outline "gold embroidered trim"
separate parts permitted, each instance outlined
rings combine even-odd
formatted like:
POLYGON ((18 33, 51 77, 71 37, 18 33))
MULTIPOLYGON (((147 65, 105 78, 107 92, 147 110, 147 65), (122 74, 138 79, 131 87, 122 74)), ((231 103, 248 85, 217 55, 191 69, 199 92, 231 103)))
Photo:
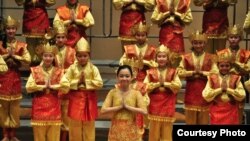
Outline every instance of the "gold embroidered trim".
POLYGON ((59 120, 55 121, 46 121, 32 120, 31 123, 31 125, 37 126, 41 126, 54 125, 58 125, 58 126, 62 125, 62 124, 61 120, 57 121, 59 120))
POLYGON ((136 39, 135 38, 127 37, 118 37, 118 40, 127 41, 136 41, 136 39))
POLYGON ((198 106, 189 105, 185 105, 184 109, 186 110, 197 111, 202 112, 210 110, 209 109, 209 107, 208 106, 204 107, 198 106))
POLYGON ((13 95, 15 96, 11 95, 12 96, 8 95, 0 95, 0 99, 2 100, 9 101, 13 101, 22 99, 22 95, 13 95))
POLYGON ((152 115, 148 115, 148 119, 150 120, 164 122, 168 122, 172 123, 175 122, 176 118, 172 117, 164 117, 152 115))

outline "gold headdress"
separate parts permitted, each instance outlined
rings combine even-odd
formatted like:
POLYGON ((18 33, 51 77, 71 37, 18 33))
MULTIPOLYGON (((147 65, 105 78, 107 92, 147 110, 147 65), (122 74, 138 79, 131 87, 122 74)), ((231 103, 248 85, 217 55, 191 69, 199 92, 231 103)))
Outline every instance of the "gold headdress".
POLYGON ((228 51, 220 51, 215 54, 217 54, 216 59, 217 63, 220 62, 230 62, 231 64, 232 60, 232 57, 228 51))
POLYGON ((86 39, 84 39, 83 37, 81 38, 80 39, 77 43, 76 46, 76 52, 90 52, 90 48, 89 44, 86 39))
POLYGON ((5 20, 4 18, 4 22, 3 25, 4 23, 4 28, 8 27, 9 26, 13 26, 17 28, 19 28, 20 24, 21 23, 10 16, 8 16, 5 20))
POLYGON ((174 67, 175 67, 179 66, 180 60, 181 62, 181 58, 180 54, 177 53, 169 50, 169 48, 164 45, 160 45, 157 50, 156 53, 157 54, 160 52, 165 52, 167 54, 168 58, 169 63, 168 61, 169 66, 174 67))
POLYGON ((145 24, 146 23, 140 22, 138 24, 134 25, 132 29, 130 30, 132 30, 132 34, 135 35, 137 33, 144 32, 148 33, 150 28, 150 27, 145 24))
POLYGON ((53 46, 55 45, 50 45, 49 43, 45 43, 44 45, 43 43, 42 52, 43 53, 53 53, 55 56, 57 53, 58 52, 57 47, 53 46))
POLYGON ((202 33, 197 30, 197 31, 190 34, 189 37, 190 42, 192 42, 194 40, 204 41, 207 42, 207 36, 206 35, 202 33))
POLYGON ((163 45, 161 45, 157 48, 156 53, 157 54, 160 52, 164 52, 168 54, 170 51, 168 48, 167 46, 166 48, 166 46, 162 44, 163 45))
POLYGON ((66 27, 65 26, 62 21, 58 21, 53 24, 55 35, 58 34, 67 34, 67 32, 68 32, 66 27))
POLYGON ((229 27, 228 30, 228 34, 227 32, 228 36, 233 35, 240 36, 242 39, 243 35, 243 31, 242 28, 237 25, 232 26, 234 27, 229 27))

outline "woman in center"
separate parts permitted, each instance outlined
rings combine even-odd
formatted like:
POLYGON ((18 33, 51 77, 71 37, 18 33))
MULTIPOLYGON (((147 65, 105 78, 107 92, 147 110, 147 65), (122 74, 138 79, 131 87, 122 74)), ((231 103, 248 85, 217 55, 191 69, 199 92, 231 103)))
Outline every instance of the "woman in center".
POLYGON ((117 85, 114 89, 110 90, 103 104, 101 111, 102 114, 107 113, 114 113, 112 119, 111 127, 110 128, 108 137, 108 141, 139 141, 141 140, 141 136, 139 133, 139 129, 136 125, 136 113, 147 114, 147 112, 146 103, 144 103, 143 98, 139 91, 135 90, 131 88, 131 83, 133 76, 131 67, 127 65, 123 65, 118 68, 117 73, 117 85))

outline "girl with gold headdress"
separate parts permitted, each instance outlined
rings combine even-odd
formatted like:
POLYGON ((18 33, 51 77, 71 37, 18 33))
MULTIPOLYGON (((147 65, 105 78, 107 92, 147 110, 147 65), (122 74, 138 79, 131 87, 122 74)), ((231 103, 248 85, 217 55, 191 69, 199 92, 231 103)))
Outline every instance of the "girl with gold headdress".
POLYGON ((140 23, 141 22, 146 21, 145 14, 145 12, 150 11, 152 11, 155 5, 155 0, 113 0, 113 6, 114 6, 116 10, 121 10, 122 12, 120 17, 119 34, 119 35, 118 39, 120 39, 122 44, 122 48, 125 45, 130 44, 132 44, 137 41, 136 40, 133 33, 132 34, 132 29, 135 25, 140 23))
POLYGON ((27 50, 27 44, 23 42, 16 40, 15 36, 17 30, 19 26, 19 22, 10 16, 8 16, 4 21, 4 29, 6 36, 4 40, 0 44, 0 53, 5 61, 8 67, 8 71, 4 74, 0 74, 0 103, 2 106, 0 115, 1 115, 3 120, 1 124, 3 128, 4 136, 4 141, 10 139, 15 140, 19 140, 16 138, 15 129, 20 126, 20 119, 19 121, 20 112, 19 108, 20 104, 20 100, 22 99, 21 80, 19 69, 21 67, 29 64, 31 60, 29 52, 27 50))
POLYGON ((147 85, 147 90, 150 100, 148 108, 148 117, 150 121, 149 126, 149 141, 156 141, 163 140, 172 141, 172 136, 173 124, 175 120, 174 116, 175 112, 175 105, 176 101, 177 93, 180 89, 182 85, 178 75, 176 69, 171 67, 169 63, 170 63, 170 52, 168 48, 162 45, 157 49, 156 56, 156 61, 158 64, 158 68, 152 68, 147 71, 147 75, 144 81, 147 85))
POLYGON ((103 85, 103 82, 101 76, 97 67, 91 63, 90 58, 90 48, 88 43, 83 37, 76 43, 76 57, 77 61, 69 67, 62 80, 60 83, 63 89, 68 89, 69 101, 68 111, 69 121, 69 141, 95 141, 95 120, 97 117, 98 112, 97 105, 97 95, 96 90, 101 89, 103 85))
POLYGON ((205 125, 209 123, 209 103, 205 101, 203 97, 202 96, 202 92, 207 82, 207 77, 214 69, 214 73, 217 70, 213 55, 204 51, 207 46, 207 35, 203 34, 198 31, 195 32, 191 34, 190 34, 189 38, 192 45, 192 49, 191 47, 192 52, 191 53, 187 53, 182 56, 182 60, 180 63, 178 73, 179 77, 186 80, 186 86, 184 98, 185 110, 185 116, 186 124, 203 124, 205 125))
POLYGON ((222 52, 218 54, 217 55, 217 64, 219 71, 219 73, 208 76, 208 81, 202 93, 202 95, 206 101, 211 103, 210 108, 210 124, 240 124, 239 117, 239 105, 241 101, 245 98, 246 94, 242 84, 240 80, 241 76, 239 75, 230 73, 230 69, 232 68, 232 60, 233 62, 231 55, 227 52, 222 52))
POLYGON ((58 97, 58 92, 60 87, 59 83, 64 73, 63 69, 54 66, 53 64, 55 60, 55 56, 57 52, 57 48, 55 46, 51 46, 49 43, 45 43, 42 48, 42 64, 35 67, 31 67, 31 73, 26 84, 26 89, 28 93, 33 95, 32 101, 31 124, 33 128, 34 137, 34 141, 59 141, 60 139, 61 112, 60 104, 60 100, 58 97))
MULTIPOLYGON (((74 63, 75 59, 75 49, 72 48, 66 45, 67 37, 67 29, 62 22, 58 21, 59 22, 55 22, 53 26, 54 26, 55 45, 57 47, 58 51, 58 52, 55 57, 56 66, 59 67, 65 71, 63 72, 66 72, 70 65, 74 63)), ((62 120, 63 123, 61 127, 61 134, 60 141, 67 141, 69 126, 68 128, 69 121, 68 114, 67 116, 68 111, 69 95, 60 95, 61 101, 62 120)))

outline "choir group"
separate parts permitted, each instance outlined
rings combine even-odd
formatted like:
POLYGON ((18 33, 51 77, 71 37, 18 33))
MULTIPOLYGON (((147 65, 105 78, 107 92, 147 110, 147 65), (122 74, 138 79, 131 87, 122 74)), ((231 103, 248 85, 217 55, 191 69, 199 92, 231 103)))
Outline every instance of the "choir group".
MULTIPOLYGON (((149 130, 149 141, 172 141, 172 131, 175 120, 175 108, 177 96, 185 80, 184 105, 186 125, 218 125, 230 124, 237 125, 242 124, 246 94, 250 89, 250 80, 244 80, 250 71, 250 51, 241 48, 239 44, 243 37, 243 30, 250 33, 250 11, 246 17, 243 28, 238 25, 229 25, 227 14, 228 6, 237 4, 237 0, 193 0, 194 5, 203 6, 204 12, 202 26, 202 31, 194 31, 189 36, 191 53, 186 51, 184 45, 183 33, 186 27, 194 20, 190 8, 191 0, 112 0, 115 10, 121 10, 119 32, 119 38, 124 52, 120 59, 116 75, 117 82, 107 95, 99 114, 112 113, 111 125, 108 136, 108 141, 142 141, 145 134, 145 129, 149 130), (151 21, 159 27, 159 45, 151 45, 147 43, 150 26, 146 22, 145 12, 152 12, 151 21)), ((15 0, 16 4, 24 9, 22 28, 22 34, 26 39, 25 43, 16 39, 16 32, 20 25, 19 21, 11 16, 7 17, 2 21, 4 37, 0 43, 0 124, 3 129, 3 141, 20 141, 16 136, 16 130, 20 125, 20 102, 22 98, 20 67, 30 66, 30 75, 25 86, 28 94, 32 96, 31 124, 33 129, 34 141, 95 141, 95 120, 98 116, 97 97, 97 91, 103 87, 103 81, 97 66, 90 62, 90 45, 87 40, 86 30, 95 24, 94 18, 88 6, 82 4, 77 0, 66 0, 65 5, 57 7, 53 22, 53 27, 49 27, 49 20, 46 8, 55 4, 57 0, 15 0)))

